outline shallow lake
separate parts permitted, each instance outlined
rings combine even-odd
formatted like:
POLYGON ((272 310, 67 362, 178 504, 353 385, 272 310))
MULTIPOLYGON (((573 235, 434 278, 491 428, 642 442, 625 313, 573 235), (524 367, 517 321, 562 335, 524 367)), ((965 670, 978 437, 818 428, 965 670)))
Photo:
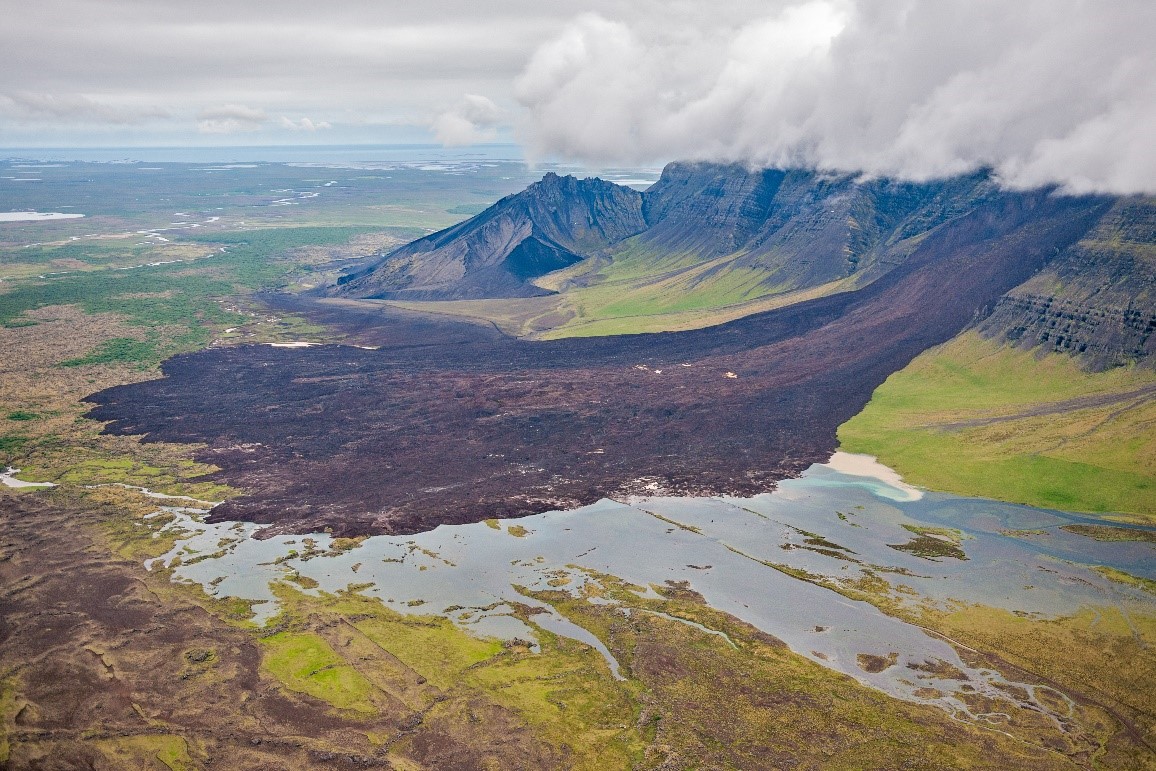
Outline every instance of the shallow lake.
MULTIPOLYGON (((149 564, 175 565, 174 579, 200 583, 210 594, 265 601, 255 606, 260 623, 278 612, 270 585, 295 573, 318 582, 318 590, 335 591, 354 585, 402 613, 440 614, 479 635, 534 640, 536 633, 511 614, 510 602, 539 605, 514 587, 580 589, 591 571, 613 575, 644 588, 685 581, 713 607, 727 612, 786 642, 795 652, 900 698, 935 703, 954 714, 971 714, 953 693, 959 682, 913 669, 932 661, 966 672, 972 686, 995 693, 1006 680, 998 673, 966 664, 950 644, 873 606, 783 572, 783 566, 845 582, 870 573, 907 588, 907 602, 966 601, 1054 617, 1087 606, 1116 606, 1125 613, 1154 605, 1152 596, 1099 575, 1092 567, 1102 564, 1156 579, 1156 543, 1102 542, 1059 529, 1064 525, 1095 522, 1079 515, 916 490, 868 458, 838 454, 832 463, 812 466, 801 478, 782 482, 775 492, 750 498, 637 498, 622 502, 606 500, 576 510, 551 512, 515 520, 442 527, 417 536, 373 536, 347 552, 324 555, 333 539, 325 534, 253 538, 260 526, 244 523, 205 524, 194 509, 166 506, 185 535, 171 552, 149 564), (960 556, 922 556, 895 549, 917 537, 918 528, 940 528, 930 536, 957 546, 960 556), (859 664, 860 653, 895 661, 880 672, 865 671, 859 664), (928 699, 926 688, 943 693, 928 699)), ((534 623, 598 648, 617 677, 619 665, 594 635, 547 606, 534 623)))
POLYGON ((36 212, 22 211, 20 212, 0 212, 0 222, 17 222, 83 218, 85 214, 73 213, 49 212, 36 212))

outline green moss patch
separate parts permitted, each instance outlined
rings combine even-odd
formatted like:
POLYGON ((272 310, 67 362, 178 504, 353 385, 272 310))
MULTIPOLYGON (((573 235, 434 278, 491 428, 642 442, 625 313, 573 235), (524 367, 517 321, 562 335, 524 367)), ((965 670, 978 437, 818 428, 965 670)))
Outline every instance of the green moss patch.
POLYGON ((159 355, 157 345, 154 341, 145 341, 122 337, 107 340, 87 355, 63 361, 60 366, 67 367, 74 367, 95 364, 112 364, 116 363, 135 364, 154 364, 159 363, 159 355))
POLYGON ((41 416, 35 413, 19 410, 10 413, 6 416, 8 420, 17 421, 29 421, 38 420, 41 416))
POLYGON ((326 641, 316 634, 283 632, 262 639, 263 667, 289 689, 309 695, 326 702, 339 709, 371 714, 377 711, 370 698, 373 686, 330 647, 326 641))
POLYGON ((1105 525, 1072 524, 1061 526, 1061 530, 1083 536, 1092 538, 1098 541, 1135 541, 1156 543, 1156 531, 1105 525))

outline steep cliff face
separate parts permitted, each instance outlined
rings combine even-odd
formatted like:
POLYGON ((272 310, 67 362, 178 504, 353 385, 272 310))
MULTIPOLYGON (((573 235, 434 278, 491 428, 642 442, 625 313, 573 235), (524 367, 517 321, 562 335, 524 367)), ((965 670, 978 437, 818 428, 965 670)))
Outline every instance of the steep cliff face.
POLYGON ((643 230, 646 225, 642 212, 641 193, 597 179, 580 180, 551 173, 521 193, 509 196, 472 219, 411 243, 385 256, 379 263, 342 278, 334 293, 348 296, 391 299, 439 300, 487 297, 524 297, 547 293, 528 281, 581 260, 585 255, 643 230))
POLYGON ((654 273, 669 275, 672 259, 682 268, 720 259, 706 279, 734 271, 755 276, 763 294, 811 287, 859 273, 871 281, 903 261, 923 234, 1001 194, 985 173, 922 184, 900 183, 888 180, 858 181, 854 175, 833 175, 804 170, 750 170, 734 164, 672 163, 665 168, 659 181, 644 193, 595 179, 580 180, 550 174, 521 193, 506 198, 470 220, 402 247, 360 272, 343 277, 335 293, 348 296, 393 299, 459 299, 489 297, 525 297, 547 293, 530 281, 601 251, 613 261, 631 255, 651 262, 654 273))
POLYGON ((1057 255, 1045 268, 1002 297, 981 327, 981 332, 1027 348, 1035 347, 1078 355, 1096 370, 1137 361, 1152 363, 1156 347, 1156 198, 1129 197, 1115 201, 1096 227, 1077 243, 1057 255))
POLYGON ((776 195, 788 173, 780 170, 748 171, 741 166, 700 163, 671 163, 664 169, 659 181, 645 192, 644 214, 652 227, 638 240, 669 251, 695 252, 705 259, 732 253, 742 248, 767 218, 776 195))
POLYGON ((730 268, 760 273, 766 286, 779 291, 807 288, 859 273, 871 281, 907 258, 920 236, 1002 194, 986 173, 916 184, 883 179, 859 181, 857 175, 824 173, 806 170, 749 170, 741 166, 703 163, 676 163, 667 166, 660 180, 645 193, 645 212, 650 228, 628 242, 631 249, 639 247, 662 253, 694 256, 703 261, 730 255, 730 268))

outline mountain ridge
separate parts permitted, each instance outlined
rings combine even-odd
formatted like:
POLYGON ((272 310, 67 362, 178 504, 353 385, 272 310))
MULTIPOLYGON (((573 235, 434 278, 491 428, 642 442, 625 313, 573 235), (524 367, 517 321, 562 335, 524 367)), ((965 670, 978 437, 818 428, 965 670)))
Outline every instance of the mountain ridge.
POLYGON ((859 182, 854 174, 834 175, 799 169, 750 171, 738 164, 668 163, 658 181, 643 193, 596 178, 581 179, 549 173, 524 191, 508 196, 474 217, 388 253, 376 262, 340 278, 332 293, 350 298, 447 300, 537 296, 549 291, 529 283, 534 279, 597 254, 616 258, 616 247, 640 248, 660 256, 679 255, 700 262, 733 254, 740 268, 763 268, 794 288, 812 286, 857 272, 881 249, 896 263, 895 243, 926 231, 997 193, 989 175, 983 172, 933 184, 902 183, 884 179, 859 182), (946 193, 954 206, 935 205, 946 193), (539 258, 519 260, 527 252, 539 258))
MULTIPOLYGON (((987 170, 924 183, 798 169, 751 169, 735 164, 677 162, 666 165, 658 181, 643 193, 594 178, 582 180, 552 174, 466 221, 397 249, 328 290, 335 297, 422 301, 483 301, 463 308, 463 313, 489 319, 532 298, 557 297, 532 307, 548 331, 591 328, 594 334, 662 330, 662 318, 697 312, 710 325, 712 309, 737 309, 718 321, 870 284, 909 260, 923 241, 962 219, 979 215, 992 233, 1016 219, 1031 219, 1043 200, 1057 196, 1103 205, 1103 214, 1075 244, 1049 256, 1025 282, 984 310, 983 333, 1020 346, 1044 345, 1074 353, 1096 368, 1149 358, 1156 343, 1156 313, 1152 312, 1156 281, 1156 200, 1142 197, 1062 196, 1053 189, 1005 190, 987 170)), ((957 230, 955 248, 964 249, 985 235, 983 227, 957 230)), ((459 305, 449 302, 426 308, 453 312, 459 305)))
POLYGON ((529 283, 531 279, 583 260, 586 254, 646 229, 640 192, 596 178, 579 179, 550 173, 523 191, 504 198, 473 218, 395 249, 378 262, 339 279, 337 294, 385 299, 463 299, 489 296, 526 297, 549 293, 529 283))

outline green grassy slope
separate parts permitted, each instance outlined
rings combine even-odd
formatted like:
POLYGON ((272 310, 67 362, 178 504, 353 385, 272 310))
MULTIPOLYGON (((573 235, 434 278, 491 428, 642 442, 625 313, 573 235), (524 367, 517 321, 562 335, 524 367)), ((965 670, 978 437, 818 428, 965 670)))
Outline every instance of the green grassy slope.
POLYGON ((1044 355, 1008 348, 969 332, 924 353, 878 388, 867 408, 840 428, 839 437, 844 450, 872 454, 904 475, 910 481, 933 489, 1081 512, 1133 515, 1145 520, 1156 520, 1156 371, 1139 367, 1119 368, 1101 373, 1084 373, 1073 358, 1058 354, 1044 355))
POLYGON ((858 275, 807 287, 775 283, 774 268, 741 264, 741 253, 705 260, 692 253, 666 253, 635 243, 630 240, 610 258, 595 257, 537 280, 537 285, 561 293, 548 297, 490 300, 393 302, 389 304, 422 311, 483 318, 494 322, 510 334, 544 339, 673 331, 702 328, 855 287, 858 275))
POLYGON ((771 268, 736 265, 736 254, 705 260, 694 254, 666 254, 652 250, 641 244, 633 244, 619 250, 610 262, 603 262, 566 292, 566 302, 575 312, 574 317, 557 331, 557 336, 565 336, 649 331, 678 325, 681 315, 694 314, 709 318, 729 307, 740 306, 796 288, 775 286, 771 268))

